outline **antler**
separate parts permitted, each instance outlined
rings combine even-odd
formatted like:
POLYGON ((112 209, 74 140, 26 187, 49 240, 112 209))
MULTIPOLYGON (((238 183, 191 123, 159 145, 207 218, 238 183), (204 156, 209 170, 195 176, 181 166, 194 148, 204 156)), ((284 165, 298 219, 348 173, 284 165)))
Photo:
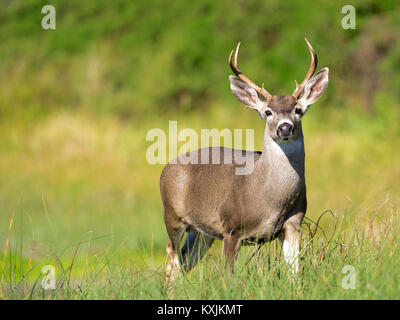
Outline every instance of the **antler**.
POLYGON ((293 97, 297 99, 304 88, 305 85, 310 78, 311 78, 315 71, 317 67, 317 55, 311 45, 308 41, 307 38, 304 38, 306 42, 310 52, 311 56, 311 61, 309 69, 306 76, 301 84, 299 85, 295 79, 296 87, 296 88, 292 94, 293 97))
POLYGON ((239 42, 236 49, 234 61, 234 65, 233 66, 232 61, 233 49, 231 52, 229 58, 229 64, 232 70, 238 78, 252 86, 254 89, 268 100, 272 97, 272 95, 264 89, 264 84, 262 84, 262 87, 259 87, 240 71, 238 67, 238 55, 240 46, 240 42, 239 42))

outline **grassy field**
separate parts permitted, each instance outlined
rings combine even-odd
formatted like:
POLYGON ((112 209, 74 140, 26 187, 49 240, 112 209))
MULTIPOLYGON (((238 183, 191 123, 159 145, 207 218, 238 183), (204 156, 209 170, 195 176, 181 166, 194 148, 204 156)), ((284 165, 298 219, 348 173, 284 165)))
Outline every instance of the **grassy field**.
POLYGON ((204 1, 203 5, 193 5, 184 1, 113 2, 50 1, 57 9, 57 30, 44 32, 40 27, 40 8, 48 1, 26 0, 0 3, 0 60, 0 299, 392 299, 400 299, 400 220, 400 139, 399 78, 398 5, 396 1, 354 1, 358 11, 357 29, 345 31, 340 27, 342 2, 322 1, 318 9, 305 1, 295 1, 290 6, 279 1, 259 2, 204 1), (255 129, 255 149, 260 150, 265 122, 259 120, 257 114, 240 106, 229 91, 227 56, 238 40, 242 40, 242 65, 259 83, 261 78, 273 93, 289 93, 306 70, 309 58, 303 39, 306 34, 319 54, 319 68, 329 66, 331 73, 327 94, 314 105, 303 119, 306 150, 306 173, 308 209, 303 229, 300 275, 294 282, 287 271, 278 242, 267 243, 258 251, 253 247, 242 248, 235 274, 229 275, 221 266, 221 243, 216 242, 199 266, 174 284, 163 284, 166 238, 158 181, 163 165, 150 165, 146 160, 146 151, 152 142, 146 141, 146 133, 154 127, 168 131, 168 120, 178 120, 178 129, 191 128, 198 132, 204 128, 255 129), (46 265, 55 266, 56 290, 43 290, 41 270, 46 265), (356 289, 343 289, 344 266, 355 267, 356 289))
MULTIPOLYGON (((32 127, 3 127, 1 168, 2 244, 4 244, 0 261, 5 262, 2 297, 17 298, 68 298, 75 299, 98 298, 172 298, 162 281, 167 237, 163 223, 161 202, 158 190, 158 181, 162 165, 150 166, 145 160, 145 149, 151 143, 144 140, 145 132, 152 127, 168 128, 167 120, 159 119, 145 125, 132 123, 124 124, 109 119, 64 113, 49 117, 32 127), (55 266, 57 278, 57 291, 44 291, 39 284, 33 285, 40 277, 41 268, 48 264, 55 266), (10 220, 13 214, 7 257, 4 253, 10 220)), ((309 207, 304 227, 301 284, 292 290, 285 290, 292 285, 285 270, 278 243, 267 244, 246 264, 256 247, 245 248, 241 252, 237 273, 226 281, 222 268, 218 273, 220 243, 214 244, 209 256, 176 289, 172 297, 185 299, 210 298, 398 298, 400 293, 398 266, 400 258, 398 209, 399 205, 400 151, 392 146, 400 143, 396 125, 376 126, 375 130, 364 131, 364 125, 377 120, 355 112, 331 113, 320 111, 324 108, 321 100, 303 119, 306 142, 306 175, 308 190, 309 207), (344 265, 353 265, 357 273, 357 286, 355 290, 344 290, 341 286, 344 265), (345 118, 358 118, 355 123, 345 118)), ((209 114, 196 116, 178 122, 182 127, 205 128, 247 128, 255 127, 258 145, 262 140, 263 124, 254 113, 238 107, 243 119, 226 119, 222 108, 209 114)))

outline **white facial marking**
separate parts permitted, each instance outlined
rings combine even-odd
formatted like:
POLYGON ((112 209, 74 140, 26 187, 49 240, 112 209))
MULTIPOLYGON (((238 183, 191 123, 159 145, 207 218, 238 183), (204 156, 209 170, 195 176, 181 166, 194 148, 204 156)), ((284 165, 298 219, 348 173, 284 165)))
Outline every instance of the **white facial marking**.
POLYGON ((287 123, 293 126, 293 122, 289 119, 281 119, 278 123, 277 127, 279 127, 281 124, 286 123, 287 123))

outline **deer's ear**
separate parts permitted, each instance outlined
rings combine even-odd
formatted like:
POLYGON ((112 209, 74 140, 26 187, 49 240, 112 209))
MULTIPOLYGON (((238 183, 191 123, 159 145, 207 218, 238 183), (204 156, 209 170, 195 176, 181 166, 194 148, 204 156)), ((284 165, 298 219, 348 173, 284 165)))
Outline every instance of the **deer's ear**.
MULTIPOLYGON (((317 101, 320 96, 324 93, 328 85, 328 78, 329 70, 327 67, 322 69, 309 80, 308 81, 305 86, 302 94, 299 100, 300 104, 305 108, 317 101)), ((305 110, 302 111, 305 112, 305 110)))
POLYGON ((255 110, 260 111, 264 105, 264 101, 259 97, 255 89, 248 84, 238 78, 234 76, 229 76, 230 86, 232 92, 238 101, 255 110))

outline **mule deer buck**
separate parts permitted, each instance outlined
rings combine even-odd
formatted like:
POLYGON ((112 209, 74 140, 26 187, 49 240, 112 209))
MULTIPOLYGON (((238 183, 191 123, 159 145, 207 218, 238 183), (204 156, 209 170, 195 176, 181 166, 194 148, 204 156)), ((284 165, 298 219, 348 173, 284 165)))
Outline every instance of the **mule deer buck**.
POLYGON ((225 260, 233 267, 241 245, 261 243, 278 238, 282 243, 285 261, 292 272, 297 273, 299 269, 298 257, 300 246, 300 226, 306 211, 306 188, 304 172, 304 141, 301 123, 302 117, 313 103, 323 94, 327 87, 329 68, 323 68, 313 76, 317 66, 317 55, 305 37, 311 56, 311 63, 302 84, 297 83, 293 94, 281 96, 270 94, 263 86, 259 87, 240 71, 238 65, 239 42, 232 62, 233 50, 229 58, 229 64, 235 76, 229 76, 230 86, 234 96, 248 107, 257 111, 260 118, 266 121, 262 152, 255 152, 217 147, 201 149, 188 153, 193 159, 205 153, 210 155, 217 150, 221 159, 227 154, 253 156, 254 166, 252 173, 245 175, 235 175, 235 168, 239 165, 234 161, 230 164, 205 164, 181 163, 182 154, 163 169, 160 180, 160 187, 164 210, 164 218, 169 239, 167 247, 167 263, 165 277, 166 281, 175 278, 180 269, 187 272, 197 263, 210 247, 215 239, 223 240, 223 253, 225 260), (188 233, 181 250, 180 245, 184 232, 188 233))

